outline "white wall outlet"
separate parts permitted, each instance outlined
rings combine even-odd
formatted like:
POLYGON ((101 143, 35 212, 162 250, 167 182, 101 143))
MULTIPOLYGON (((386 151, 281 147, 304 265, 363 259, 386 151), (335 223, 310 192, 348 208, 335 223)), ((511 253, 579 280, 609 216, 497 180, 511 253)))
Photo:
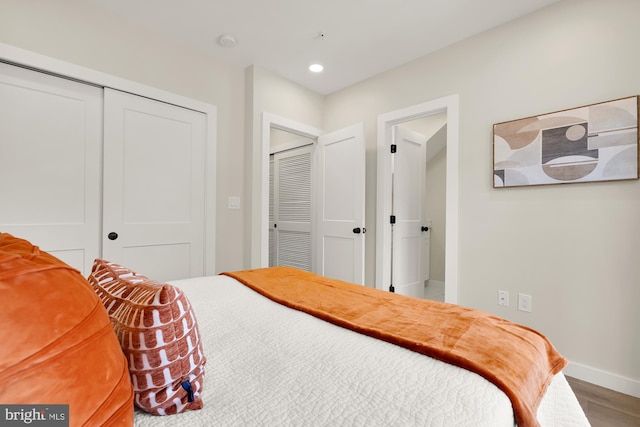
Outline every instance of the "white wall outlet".
POLYGON ((518 310, 528 312, 532 312, 532 297, 531 295, 519 293, 518 296, 518 310))
POLYGON ((228 199, 228 208, 231 209, 240 209, 240 197, 236 196, 229 196, 228 199))
POLYGON ((509 292, 507 291, 499 290, 498 293, 498 305, 503 306, 509 306, 509 292))

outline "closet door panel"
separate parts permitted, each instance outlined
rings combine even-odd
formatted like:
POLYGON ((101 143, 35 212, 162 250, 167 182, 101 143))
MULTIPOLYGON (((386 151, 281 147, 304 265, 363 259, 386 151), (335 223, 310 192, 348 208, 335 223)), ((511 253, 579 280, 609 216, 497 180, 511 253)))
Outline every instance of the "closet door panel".
POLYGON ((0 230, 27 239, 81 271, 85 276, 89 273, 93 260, 99 256, 101 187, 102 89, 84 84, 6 64, 0 64, 0 230))
POLYGON ((204 275, 204 176, 206 117, 202 113, 153 100, 105 88, 103 235, 103 258, 122 264, 156 280, 168 280, 204 275))
POLYGON ((311 170, 313 145, 308 145, 278 153, 272 156, 272 161, 270 165, 270 265, 289 266, 308 271, 312 271, 312 185, 311 170))

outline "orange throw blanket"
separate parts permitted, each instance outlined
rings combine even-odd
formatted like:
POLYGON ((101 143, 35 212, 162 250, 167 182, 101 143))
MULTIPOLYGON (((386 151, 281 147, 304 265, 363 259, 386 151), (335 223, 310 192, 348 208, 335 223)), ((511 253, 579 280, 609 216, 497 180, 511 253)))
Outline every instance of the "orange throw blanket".
POLYGON ((261 294, 283 305, 302 311, 345 328, 392 343, 479 374, 499 387, 511 400, 518 427, 539 426, 536 416, 537 409, 553 377, 566 366, 567 360, 558 353, 546 337, 535 331, 481 311, 450 304, 408 297, 320 276, 288 267, 271 267, 223 274, 234 278, 261 294))

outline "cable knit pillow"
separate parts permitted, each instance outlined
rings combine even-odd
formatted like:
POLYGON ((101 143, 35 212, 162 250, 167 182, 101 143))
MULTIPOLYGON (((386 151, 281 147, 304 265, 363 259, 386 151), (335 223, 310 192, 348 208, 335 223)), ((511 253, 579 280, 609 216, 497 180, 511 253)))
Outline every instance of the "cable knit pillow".
POLYGON ((33 405, 68 404, 71 426, 132 426, 134 416, 133 391, 126 361, 113 331, 106 311, 86 279, 76 270, 25 240, 17 238, 7 233, 0 233, 0 403, 33 405))
POLYGON ((202 408, 203 404, 200 396, 203 383, 205 359, 194 312, 187 298, 180 289, 171 285, 153 281, 114 263, 96 259, 89 277, 90 282, 107 310, 117 337, 129 363, 129 370, 134 390, 136 407, 155 415, 169 415, 202 408))

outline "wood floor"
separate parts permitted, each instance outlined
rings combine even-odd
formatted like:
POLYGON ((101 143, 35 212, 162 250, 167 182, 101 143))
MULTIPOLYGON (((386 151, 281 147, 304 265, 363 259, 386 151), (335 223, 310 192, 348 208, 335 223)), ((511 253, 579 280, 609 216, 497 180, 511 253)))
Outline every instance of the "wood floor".
POLYGON ((592 427, 636 427, 640 426, 640 398, 637 398, 594 385, 590 383, 570 377, 566 377, 586 415, 592 427))

